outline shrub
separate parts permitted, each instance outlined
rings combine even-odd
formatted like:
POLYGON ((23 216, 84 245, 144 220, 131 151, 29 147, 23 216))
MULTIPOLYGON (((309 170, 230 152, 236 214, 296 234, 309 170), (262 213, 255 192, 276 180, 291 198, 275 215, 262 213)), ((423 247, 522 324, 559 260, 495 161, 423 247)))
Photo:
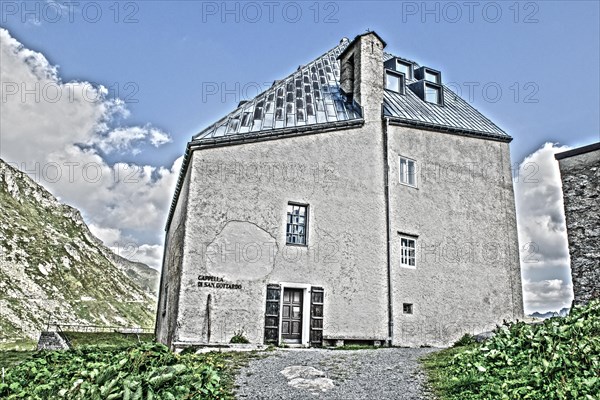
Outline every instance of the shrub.
POLYGON ((250 343, 248 339, 246 338, 243 330, 233 332, 235 333, 233 337, 231 338, 230 343, 239 344, 246 344, 250 343))
POLYGON ((476 342, 473 336, 469 334, 464 334, 459 340, 454 343, 453 347, 459 347, 468 346, 473 344, 476 343, 476 342))

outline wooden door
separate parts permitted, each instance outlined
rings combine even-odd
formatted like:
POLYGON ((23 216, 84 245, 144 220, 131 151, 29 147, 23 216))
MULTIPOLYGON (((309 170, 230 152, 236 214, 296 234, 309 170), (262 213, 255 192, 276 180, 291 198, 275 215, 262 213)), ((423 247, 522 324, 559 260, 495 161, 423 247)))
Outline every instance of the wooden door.
POLYGON ((283 293, 282 306, 282 341, 289 343, 302 343, 302 319, 303 297, 303 289, 289 289, 285 288, 283 293))

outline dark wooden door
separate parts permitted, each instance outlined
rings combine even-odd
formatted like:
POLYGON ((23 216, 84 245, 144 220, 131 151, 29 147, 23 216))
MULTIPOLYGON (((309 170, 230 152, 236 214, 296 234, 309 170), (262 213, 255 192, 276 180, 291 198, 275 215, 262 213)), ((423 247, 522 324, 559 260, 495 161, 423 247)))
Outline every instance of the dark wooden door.
POLYGON ((284 289, 282 303, 282 341, 289 343, 301 343, 302 335, 302 319, 303 297, 303 289, 284 289))

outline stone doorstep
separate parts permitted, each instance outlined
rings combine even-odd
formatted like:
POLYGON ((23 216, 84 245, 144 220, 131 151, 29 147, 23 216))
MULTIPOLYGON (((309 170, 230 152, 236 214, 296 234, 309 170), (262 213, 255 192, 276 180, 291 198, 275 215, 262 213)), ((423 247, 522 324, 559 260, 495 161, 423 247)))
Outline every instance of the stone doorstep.
POLYGON ((362 342, 361 344, 367 345, 371 345, 377 347, 383 347, 386 343, 386 339, 357 339, 349 338, 327 337, 323 337, 323 347, 339 347, 343 346, 348 342, 362 342))
POLYGON ((186 348, 193 347, 199 347, 195 354, 199 354, 211 352, 245 352, 266 350, 268 347, 267 345, 259 344, 235 344, 231 343, 227 344, 212 344, 200 343, 178 342, 174 342, 173 346, 175 353, 179 353, 186 348))

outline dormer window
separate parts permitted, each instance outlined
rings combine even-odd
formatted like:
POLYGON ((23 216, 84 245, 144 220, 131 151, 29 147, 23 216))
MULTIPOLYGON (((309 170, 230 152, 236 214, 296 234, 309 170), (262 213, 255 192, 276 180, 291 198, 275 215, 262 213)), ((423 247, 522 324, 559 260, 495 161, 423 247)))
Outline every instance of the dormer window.
POLYGON ((398 58, 391 58, 384 62, 384 69, 389 70, 399 73, 403 74, 406 80, 413 80, 413 65, 411 62, 402 60, 398 58))
POLYGON ((412 79, 412 64, 408 63, 398 60, 396 60, 396 71, 403 73, 406 79, 412 79))
POLYGON ((408 85, 409 88, 422 100, 428 103, 435 104, 441 106, 445 105, 444 104, 443 86, 440 84, 431 82, 422 78, 418 78, 416 74, 415 75, 419 80, 408 85))
POLYGON ((433 83, 440 84, 440 76, 438 72, 435 72, 431 70, 425 70, 425 80, 433 83))
POLYGON ((393 91, 404 95, 405 80, 405 76, 404 74, 389 70, 385 70, 385 89, 393 91))
POLYGON ((425 87, 425 101, 436 104, 441 104, 441 90, 439 86, 435 85, 427 84, 426 82, 425 87))
POLYGON ((431 68, 427 67, 420 67, 414 71, 415 79, 419 80, 423 80, 440 85, 442 84, 441 72, 431 68))

